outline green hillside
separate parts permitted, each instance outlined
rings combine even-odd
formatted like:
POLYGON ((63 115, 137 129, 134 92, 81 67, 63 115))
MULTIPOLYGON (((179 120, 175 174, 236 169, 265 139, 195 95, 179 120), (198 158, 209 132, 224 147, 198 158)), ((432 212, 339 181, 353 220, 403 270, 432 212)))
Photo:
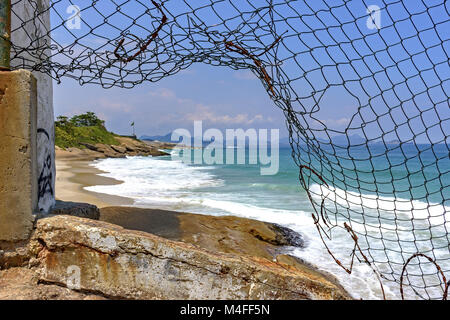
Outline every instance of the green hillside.
POLYGON ((107 131, 104 125, 104 121, 99 119, 93 112, 88 112, 81 115, 77 115, 69 119, 68 117, 60 116, 55 123, 55 142, 56 146, 66 149, 67 148, 74 147, 82 149, 86 147, 82 144, 90 144, 94 145, 98 143, 113 145, 118 145, 119 143, 116 139, 116 134, 107 131))

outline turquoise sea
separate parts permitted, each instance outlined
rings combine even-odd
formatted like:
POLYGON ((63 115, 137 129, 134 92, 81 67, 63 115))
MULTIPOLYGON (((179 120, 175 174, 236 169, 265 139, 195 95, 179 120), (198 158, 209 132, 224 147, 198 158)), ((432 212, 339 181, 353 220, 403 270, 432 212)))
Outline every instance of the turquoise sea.
MULTIPOLYGON (((322 174, 329 183, 329 187, 312 182, 309 188, 314 200, 319 203, 324 198, 330 221, 334 224, 342 226, 345 221, 351 221, 352 229, 359 234, 361 248, 371 248, 364 252, 377 263, 377 270, 387 279, 398 280, 404 262, 414 253, 423 252, 437 260, 445 273, 450 273, 450 237, 447 230, 450 230, 450 166, 449 149, 447 145, 417 145, 409 144, 385 146, 375 144, 368 147, 334 148, 323 146, 321 157, 302 152, 303 159, 311 162, 312 167, 322 169, 322 174)), ((301 233, 306 238, 306 247, 289 249, 290 253, 302 258, 335 275, 355 298, 378 299, 382 297, 379 283, 371 268, 361 263, 356 263, 351 276, 342 270, 329 255, 319 236, 311 215, 313 209, 306 192, 299 183, 299 169, 293 160, 291 148, 282 148, 279 152, 279 173, 273 176, 260 175, 260 165, 196 165, 174 160, 170 156, 157 158, 136 157, 124 159, 108 159, 96 161, 93 165, 106 172, 105 175, 125 182, 121 185, 88 187, 87 190, 132 198, 138 207, 157 208, 213 215, 232 215, 277 223, 301 233)), ((436 271, 431 264, 412 265, 408 270, 409 277, 417 292, 425 297, 438 298, 442 295, 436 271), (424 279, 431 288, 422 290, 424 279)), ((327 245, 339 260, 349 265, 354 244, 345 230, 336 228, 331 231, 332 239, 326 238, 327 245)), ((382 280, 387 298, 400 298, 398 283, 382 280)))

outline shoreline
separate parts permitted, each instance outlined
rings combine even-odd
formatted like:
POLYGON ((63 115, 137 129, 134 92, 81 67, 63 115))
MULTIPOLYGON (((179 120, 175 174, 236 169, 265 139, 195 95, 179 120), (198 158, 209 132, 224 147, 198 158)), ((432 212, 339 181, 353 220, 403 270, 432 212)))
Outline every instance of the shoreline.
POLYGON ((149 209, 134 207, 135 200, 129 198, 93 192, 83 189, 88 186, 105 185, 116 185, 124 183, 116 179, 100 176, 105 172, 92 166, 97 158, 76 152, 62 152, 58 151, 56 161, 56 199, 66 202, 87 203, 97 206, 100 210, 99 223, 123 228, 120 234, 126 235, 138 232, 171 241, 181 246, 191 245, 205 253, 215 253, 240 259, 253 259, 264 266, 272 262, 274 268, 280 268, 305 278, 306 293, 317 291, 327 299, 333 299, 336 292, 344 298, 352 299, 351 295, 341 284, 336 276, 300 258, 290 255, 292 248, 303 248, 305 244, 304 236, 280 225, 231 215, 225 216, 215 216, 160 209, 149 209), (315 283, 312 287, 308 282, 315 283))
POLYGON ((85 203, 94 205, 100 209, 100 220, 117 225, 129 230, 142 231, 176 241, 181 241, 194 244, 209 250, 251 256, 256 256, 271 260, 275 259, 277 255, 289 253, 283 247, 290 246, 289 240, 284 243, 277 243, 280 234, 292 239, 294 243, 300 247, 304 245, 303 237, 294 233, 289 229, 284 235, 282 230, 288 230, 281 226, 257 220, 230 215, 218 216, 192 213, 182 210, 176 210, 161 208, 143 208, 134 206, 135 201, 130 198, 89 191, 84 187, 103 185, 120 185, 123 181, 99 175, 106 172, 91 166, 97 159, 89 156, 81 155, 77 152, 62 152, 58 151, 56 161, 56 199, 64 202, 85 203), (273 230, 274 226, 277 230, 273 230))
POLYGON ((129 198, 111 195, 89 191, 83 188, 98 185, 116 185, 124 183, 115 179, 101 176, 100 174, 107 173, 96 168, 91 165, 95 159, 84 160, 78 159, 71 159, 57 156, 55 163, 56 165, 56 179, 55 196, 57 200, 76 202, 83 202, 95 205, 99 208, 114 206, 130 206, 134 204, 134 200, 129 198))
MULTIPOLYGON (((65 202, 86 203, 97 206, 100 210, 100 220, 117 225, 129 230, 142 231, 176 241, 180 241, 195 244, 206 249, 242 255, 262 257, 272 261, 278 255, 288 253, 281 247, 290 245, 287 242, 283 244, 277 243, 276 236, 283 228, 274 232, 271 228, 272 224, 256 220, 229 215, 223 216, 217 216, 191 213, 181 210, 167 210, 163 208, 142 208, 134 206, 135 201, 130 198, 89 191, 84 187, 103 185, 120 185, 123 181, 99 175, 106 172, 91 166, 97 159, 89 156, 84 158, 77 153, 58 152, 56 160, 56 199, 65 202), (247 246, 242 245, 247 242, 247 246)), ((299 246, 303 246, 303 238, 295 235, 293 239, 297 239, 299 246)))

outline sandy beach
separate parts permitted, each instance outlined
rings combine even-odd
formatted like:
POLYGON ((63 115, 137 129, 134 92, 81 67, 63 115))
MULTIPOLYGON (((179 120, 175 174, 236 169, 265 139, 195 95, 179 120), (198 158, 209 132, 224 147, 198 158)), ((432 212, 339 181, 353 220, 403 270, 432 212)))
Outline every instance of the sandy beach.
POLYGON ((56 167, 56 199, 65 201, 90 203, 100 208, 111 206, 122 206, 131 205, 135 202, 129 198, 98 193, 88 191, 83 188, 91 186, 112 185, 120 184, 124 182, 99 175, 106 172, 104 172, 92 166, 93 162, 99 159, 111 158, 123 158, 127 156, 157 156, 168 155, 160 148, 171 148, 175 144, 154 142, 144 142, 124 137, 115 137, 122 144, 119 146, 113 146, 98 144, 89 148, 80 149, 76 148, 71 148, 63 149, 56 146, 56 159, 55 163, 56 167))
POLYGON ((118 206, 131 205, 135 202, 132 199, 87 191, 83 188, 98 185, 113 185, 122 183, 123 182, 110 178, 100 176, 103 172, 92 166, 93 160, 82 160, 76 159, 72 160, 65 158, 60 159, 57 155, 56 164, 56 199, 65 201, 90 203, 100 208, 111 206, 118 206))

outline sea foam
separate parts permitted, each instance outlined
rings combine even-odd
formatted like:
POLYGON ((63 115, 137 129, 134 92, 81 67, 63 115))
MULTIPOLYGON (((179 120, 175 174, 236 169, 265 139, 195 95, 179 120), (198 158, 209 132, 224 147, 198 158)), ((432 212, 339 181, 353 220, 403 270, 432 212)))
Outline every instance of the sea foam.
MULTIPOLYGON (((298 210, 275 209, 269 203, 278 200, 272 195, 276 187, 258 183, 250 183, 248 188, 255 188, 260 192, 267 192, 268 203, 255 202, 251 195, 241 192, 230 192, 233 183, 222 179, 218 174, 215 166, 195 166, 164 158, 133 157, 125 159, 106 159, 97 161, 92 165, 105 172, 101 175, 123 181, 122 184, 111 186, 94 186, 85 188, 90 191, 128 197, 135 200, 135 205, 140 207, 157 208, 221 216, 231 215, 279 224, 301 233, 305 239, 306 247, 294 249, 291 253, 337 276, 345 288, 356 298, 379 299, 381 295, 379 284, 370 268, 364 264, 356 263, 350 276, 331 259, 320 238, 312 217, 313 210, 305 194, 286 188, 284 192, 294 192, 293 197, 298 203, 298 210), (228 192, 222 191, 226 186, 228 192)), ((362 234, 367 233, 375 238, 383 238, 394 242, 412 243, 415 238, 420 240, 421 234, 412 233, 411 217, 427 220, 428 212, 432 214, 431 220, 437 226, 441 225, 449 211, 447 207, 437 204, 428 205, 420 201, 363 195, 331 187, 327 188, 319 185, 312 185, 310 190, 317 201, 326 198, 326 205, 337 202, 341 208, 349 208, 359 213, 364 204, 366 214, 378 217, 381 210, 381 218, 373 221, 374 225, 358 223, 359 216, 352 216, 354 230, 362 234), (394 225, 391 218, 397 214, 405 216, 405 222, 394 225)), ((331 234, 332 240, 325 239, 329 248, 342 263, 350 265, 353 246, 348 234, 343 228, 336 228, 331 234)), ((403 261, 408 254, 408 248, 412 252, 418 248, 405 246, 405 257, 397 253, 395 246, 387 251, 379 250, 374 251, 374 258, 378 261, 384 261, 388 258, 395 261, 403 261)), ((391 282, 385 282, 385 290, 388 298, 399 298, 398 284, 391 282)), ((431 237, 426 232, 423 236, 425 250, 430 245, 425 240, 431 237)), ((371 245, 375 247, 384 245, 373 239, 371 245)), ((338 217, 337 222, 341 227, 346 220, 338 217)), ((238 178, 248 182, 251 178, 238 175, 238 178)), ((386 266, 381 264, 380 271, 386 266)), ((363 237, 360 244, 364 246, 363 237)))

